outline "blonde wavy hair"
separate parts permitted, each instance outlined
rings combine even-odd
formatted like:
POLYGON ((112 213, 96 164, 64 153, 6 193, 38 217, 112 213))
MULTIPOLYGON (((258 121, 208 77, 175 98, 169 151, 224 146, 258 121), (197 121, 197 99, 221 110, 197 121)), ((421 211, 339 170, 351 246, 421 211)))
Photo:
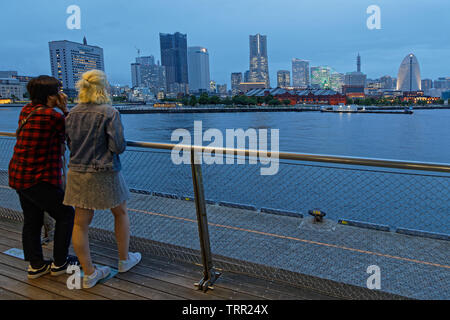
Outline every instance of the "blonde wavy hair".
POLYGON ((79 91, 78 98, 78 103, 91 104, 111 104, 111 100, 110 96, 108 92, 109 86, 106 75, 103 71, 99 70, 91 70, 84 73, 81 79, 77 82, 76 86, 79 91))

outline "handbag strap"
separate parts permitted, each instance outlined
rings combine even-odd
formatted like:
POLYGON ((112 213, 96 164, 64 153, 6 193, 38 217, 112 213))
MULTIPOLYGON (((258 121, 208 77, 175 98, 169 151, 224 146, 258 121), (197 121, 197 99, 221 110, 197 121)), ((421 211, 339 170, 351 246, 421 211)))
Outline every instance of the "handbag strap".
POLYGON ((25 119, 21 120, 18 129, 16 131, 16 137, 18 136, 21 131, 32 115, 34 115, 37 111, 47 108, 45 107, 39 107, 37 108, 29 113, 29 114, 25 119))

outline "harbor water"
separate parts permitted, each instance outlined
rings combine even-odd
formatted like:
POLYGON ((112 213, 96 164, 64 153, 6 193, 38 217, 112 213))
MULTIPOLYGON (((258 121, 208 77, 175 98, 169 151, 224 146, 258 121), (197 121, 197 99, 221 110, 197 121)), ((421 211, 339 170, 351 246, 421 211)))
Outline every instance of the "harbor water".
MULTIPOLYGON (((252 206, 258 209, 269 208, 297 212, 306 215, 309 209, 319 208, 327 212, 327 218, 333 220, 346 219, 403 228, 450 234, 450 201, 448 191, 450 178, 448 174, 399 171, 391 169, 319 165, 310 163, 297 164, 281 161, 278 174, 264 177, 259 174, 259 165, 203 165, 206 199, 217 202, 222 201, 252 206)), ((312 112, 193 113, 123 114, 122 118, 127 140, 173 143, 171 136, 175 129, 187 129, 193 134, 194 121, 202 121, 203 130, 214 128, 225 134, 225 129, 279 129, 279 151, 303 153, 440 163, 450 163, 450 110, 415 110, 413 115, 371 114, 343 114, 312 112)), ((192 196, 190 169, 187 165, 176 166, 170 160, 170 154, 150 151, 147 155, 126 154, 122 157, 124 170, 127 181, 133 188, 182 196, 192 196)), ((15 131, 20 108, 0 108, 0 131, 15 131)))

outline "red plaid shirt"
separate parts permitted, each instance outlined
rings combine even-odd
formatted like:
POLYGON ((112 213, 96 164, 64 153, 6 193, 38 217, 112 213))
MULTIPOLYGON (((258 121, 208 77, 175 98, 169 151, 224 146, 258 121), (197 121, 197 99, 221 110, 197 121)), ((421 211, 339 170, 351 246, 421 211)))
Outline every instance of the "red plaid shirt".
MULTIPOLYGON (((62 186, 62 145, 65 140, 65 117, 51 108, 46 108, 39 110, 31 116, 17 137, 14 153, 9 165, 9 186, 14 189, 19 190, 27 189, 40 182, 47 182, 58 187, 62 186)), ((20 114, 19 122, 27 117, 30 112, 43 105, 35 105, 29 104, 24 106, 20 114)))

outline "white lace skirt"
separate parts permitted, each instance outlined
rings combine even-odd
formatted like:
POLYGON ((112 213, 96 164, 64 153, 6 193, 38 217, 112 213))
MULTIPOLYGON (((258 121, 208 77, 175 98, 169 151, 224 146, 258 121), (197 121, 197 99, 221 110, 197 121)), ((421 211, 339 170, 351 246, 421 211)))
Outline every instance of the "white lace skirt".
POLYGON ((97 210, 104 210, 114 208, 130 198, 130 194, 127 185, 121 173, 119 172, 99 172, 91 173, 77 172, 69 169, 67 176, 67 181, 65 193, 64 204, 70 206, 86 209, 97 210))

